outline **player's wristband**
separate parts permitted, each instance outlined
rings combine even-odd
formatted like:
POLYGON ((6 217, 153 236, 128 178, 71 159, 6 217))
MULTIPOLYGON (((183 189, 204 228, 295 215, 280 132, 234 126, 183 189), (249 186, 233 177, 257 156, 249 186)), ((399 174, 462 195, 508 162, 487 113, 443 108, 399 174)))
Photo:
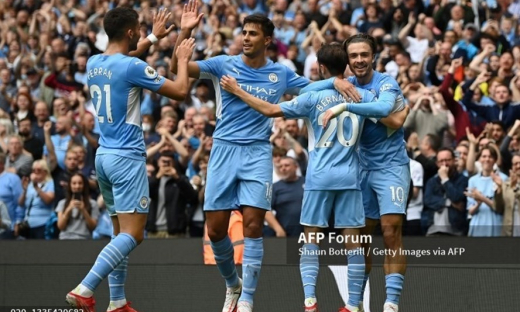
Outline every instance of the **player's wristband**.
POLYGON ((330 109, 334 114, 334 116, 337 116, 346 110, 347 110, 347 103, 344 103, 337 105, 330 108, 330 109))
POLYGON ((154 44, 158 42, 158 39, 153 33, 149 35, 148 34, 147 39, 150 40, 151 43, 154 44))

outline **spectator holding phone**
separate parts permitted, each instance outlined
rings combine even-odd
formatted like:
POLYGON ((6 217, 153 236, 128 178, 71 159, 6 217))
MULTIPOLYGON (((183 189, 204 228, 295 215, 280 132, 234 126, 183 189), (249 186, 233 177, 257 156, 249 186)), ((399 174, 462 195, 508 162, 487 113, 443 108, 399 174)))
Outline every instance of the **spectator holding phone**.
POLYGON ((51 176, 50 171, 45 160, 38 160, 33 163, 31 176, 22 178, 23 192, 19 199, 19 209, 16 216, 24 216, 23 223, 20 217, 14 229, 15 236, 21 235, 30 239, 45 239, 45 226, 52 214, 53 203, 55 195, 54 190, 54 183, 51 176))
POLYGON ((56 212, 58 215, 58 227, 60 231, 59 239, 88 239, 92 237, 92 231, 96 228, 99 215, 99 209, 95 200, 91 199, 89 185, 87 179, 80 173, 73 173, 66 188, 66 198, 61 200, 57 205, 56 212))
POLYGON ((420 141, 428 134, 434 134, 442 139, 444 130, 448 128, 448 118, 446 112, 438 109, 437 103, 434 98, 431 88, 424 88, 418 92, 422 93, 416 101, 405 122, 404 127, 411 132, 417 132, 420 141))
POLYGON ((179 165, 175 158, 173 153, 165 153, 161 154, 157 162, 158 168, 156 175, 149 178, 150 199, 151 198, 146 229, 148 232, 148 238, 176 238, 185 236, 190 218, 193 214, 193 210, 197 207, 198 201, 198 194, 191 184, 187 177, 178 171, 179 165))

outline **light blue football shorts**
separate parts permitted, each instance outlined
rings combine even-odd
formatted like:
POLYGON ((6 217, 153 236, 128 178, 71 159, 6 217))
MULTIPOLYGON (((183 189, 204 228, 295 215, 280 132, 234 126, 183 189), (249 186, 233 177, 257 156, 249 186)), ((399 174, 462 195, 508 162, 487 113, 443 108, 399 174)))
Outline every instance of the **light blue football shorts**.
POLYGON ((212 148, 208 165, 205 194, 204 211, 235 210, 242 206, 247 206, 270 210, 271 207, 273 166, 272 159, 272 148, 270 144, 264 142, 247 145, 239 145, 220 140, 215 139, 212 148))
POLYGON ((365 226, 365 219, 362 198, 362 192, 359 190, 305 190, 304 193, 300 223, 305 226, 324 228, 329 227, 329 220, 333 211, 334 213, 334 228, 359 228, 365 226))
POLYGON ((149 187, 145 160, 138 160, 113 154, 96 155, 95 164, 99 187, 109 214, 111 216, 124 213, 148 213, 150 200, 149 195, 149 187))
POLYGON ((411 179, 409 163, 408 164, 376 170, 361 170, 361 184, 365 214, 366 218, 373 219, 379 219, 381 215, 390 214, 405 214, 411 179))

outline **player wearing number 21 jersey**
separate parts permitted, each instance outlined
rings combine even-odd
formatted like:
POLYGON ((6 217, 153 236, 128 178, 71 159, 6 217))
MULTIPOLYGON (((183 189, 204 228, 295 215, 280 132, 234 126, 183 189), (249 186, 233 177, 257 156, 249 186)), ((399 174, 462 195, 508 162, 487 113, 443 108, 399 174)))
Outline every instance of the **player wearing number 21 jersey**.
MULTIPOLYGON (((168 80, 161 76, 151 67, 137 58, 129 56, 138 50, 140 35, 139 15, 134 9, 122 6, 108 11, 104 18, 103 22, 109 41, 105 53, 90 57, 87 63, 87 82, 95 109, 101 133, 95 161, 96 172, 101 193, 114 226, 113 237, 100 253, 92 267, 80 284, 65 296, 69 305, 87 312, 95 312, 94 292, 107 276, 110 292, 110 302, 107 311, 114 312, 136 312, 127 303, 124 289, 129 255, 144 239, 144 228, 150 203, 146 165, 146 153, 141 122, 140 107, 143 88, 177 100, 183 100, 189 91, 188 62, 192 55, 195 45, 194 39, 185 40, 177 46, 178 65, 180 69, 175 81, 168 80)), ((163 26, 170 16, 164 9, 154 16, 154 29, 158 25, 163 26)), ((146 47, 149 37, 140 47, 146 47)))

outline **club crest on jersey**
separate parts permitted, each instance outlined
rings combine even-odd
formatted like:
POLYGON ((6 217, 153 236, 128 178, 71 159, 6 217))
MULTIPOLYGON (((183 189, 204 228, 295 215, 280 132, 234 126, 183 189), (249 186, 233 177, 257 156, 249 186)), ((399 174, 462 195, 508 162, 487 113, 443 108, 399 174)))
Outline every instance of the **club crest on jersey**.
POLYGON ((148 207, 149 203, 149 199, 145 196, 144 196, 140 199, 139 203, 141 208, 146 209, 148 207))
POLYGON ((275 73, 271 73, 270 75, 269 73, 269 80, 274 83, 276 83, 278 80, 278 78, 276 74, 275 73))
POLYGON ((153 68, 151 66, 147 66, 145 69, 145 73, 147 77, 153 79, 157 77, 158 75, 157 71, 153 68))
POLYGON ((392 88, 392 84, 385 84, 380 88, 379 92, 383 92, 388 90, 392 88))

